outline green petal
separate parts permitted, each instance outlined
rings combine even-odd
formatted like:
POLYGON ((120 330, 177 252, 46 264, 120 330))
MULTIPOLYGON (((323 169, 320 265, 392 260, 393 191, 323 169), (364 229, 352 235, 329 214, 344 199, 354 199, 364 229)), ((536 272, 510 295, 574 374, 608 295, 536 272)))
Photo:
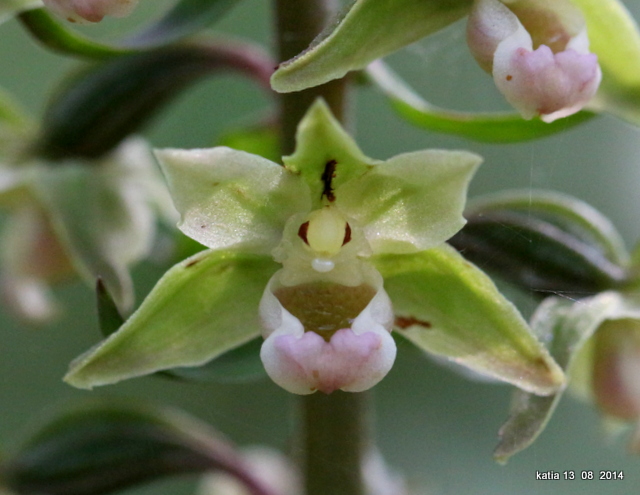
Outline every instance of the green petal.
POLYGON ((272 88, 279 92, 288 92, 297 91, 343 77, 349 71, 361 69, 374 60, 387 55, 449 25, 467 14, 471 8, 472 0, 357 0, 346 14, 333 28, 324 33, 312 44, 311 48, 293 59, 282 64, 272 77, 272 88))
POLYGON ((297 127, 295 154, 282 158, 286 168, 295 174, 300 174, 310 188, 313 209, 319 208, 324 204, 323 200, 327 187, 327 176, 332 177, 330 190, 334 191, 350 180, 359 177, 380 161, 366 157, 360 150, 355 142, 346 132, 335 118, 326 104, 322 99, 318 99, 309 109, 297 127))
POLYGON ((425 250, 443 243, 463 227, 465 221, 462 215, 466 198, 468 184, 482 160, 478 155, 461 151, 426 150, 398 155, 383 163, 374 167, 362 176, 350 181, 339 189, 336 204, 340 209, 363 226, 365 234, 374 253, 402 253, 425 250))
POLYGON ((260 333, 258 305, 268 281, 279 267, 269 257, 241 254, 224 251, 204 251, 176 265, 165 274, 139 308, 118 331, 98 346, 73 362, 65 380, 72 385, 80 388, 89 388, 176 367, 201 365, 223 353, 249 341, 260 333))
POLYGON ((140 159, 151 160, 140 153, 139 144, 129 143, 134 167, 129 168, 129 164, 119 162, 117 156, 112 155, 103 162, 89 166, 84 162, 63 162, 53 167, 43 168, 33 174, 33 190, 51 218, 53 227, 79 273, 92 285, 99 276, 121 308, 126 310, 133 305, 133 289, 127 266, 145 255, 150 247, 155 221, 152 209, 145 194, 144 180, 152 177, 138 177, 139 171, 133 169, 144 164, 140 159))
POLYGON ((524 120, 518 113, 482 113, 451 111, 433 105, 423 99, 391 70, 381 62, 377 62, 367 67, 367 74, 372 82, 386 95, 395 111, 408 122, 418 127, 432 131, 441 132, 460 136, 477 141, 495 143, 512 143, 535 139, 565 131, 596 116, 594 113, 583 111, 551 123, 544 122, 538 118, 524 120))
POLYGON ((181 215, 180 229, 188 236, 211 248, 218 249, 233 248, 267 255, 279 242, 287 219, 296 213, 309 210, 309 192, 298 176, 290 173, 283 167, 261 157, 223 147, 209 149, 183 150, 175 149, 157 150, 156 154, 166 176, 174 203, 181 215))
MULTIPOLYGON (((549 298, 542 303, 532 318, 532 327, 538 336, 548 343, 549 350, 559 365, 573 380, 573 367, 585 345, 604 322, 629 318, 640 319, 640 300, 614 292, 604 292, 594 297, 575 301, 557 298, 549 298)), ((494 452, 494 457, 501 462, 505 462, 513 455, 529 446, 544 429, 564 392, 563 388, 550 397, 540 397, 522 392, 516 392, 508 421, 500 429, 500 441, 494 452)))
POLYGON ((593 108, 606 111, 636 124, 640 124, 640 33, 637 23, 619 0, 572 0, 581 9, 585 15, 590 43, 590 49, 597 54, 603 75, 601 85, 594 101, 589 104, 593 108))
POLYGON ((425 252, 406 255, 389 255, 372 258, 385 279, 385 288, 393 303, 397 318, 396 325, 402 334, 423 350, 446 357, 473 370, 513 384, 523 389, 537 394, 546 395, 553 393, 564 384, 564 375, 543 346, 534 336, 516 308, 500 294, 490 279, 480 270, 466 261, 450 246, 445 245, 425 252))

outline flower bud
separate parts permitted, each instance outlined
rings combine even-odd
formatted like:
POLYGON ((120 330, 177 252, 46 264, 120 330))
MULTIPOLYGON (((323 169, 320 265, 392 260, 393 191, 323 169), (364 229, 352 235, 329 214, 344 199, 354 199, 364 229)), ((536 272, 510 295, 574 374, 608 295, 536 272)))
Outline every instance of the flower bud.
POLYGON ((45 6, 61 17, 71 22, 76 23, 98 22, 102 20, 104 16, 109 15, 116 17, 124 17, 130 14, 133 9, 136 5, 138 0, 43 0, 45 6))
POLYGON ((549 122, 575 113, 584 107, 597 91, 601 78, 601 72, 596 55, 589 52, 589 44, 583 14, 567 0, 476 0, 467 27, 467 40, 472 53, 482 68, 493 75, 496 85, 508 102, 516 108, 526 120, 539 115, 544 121, 549 122))

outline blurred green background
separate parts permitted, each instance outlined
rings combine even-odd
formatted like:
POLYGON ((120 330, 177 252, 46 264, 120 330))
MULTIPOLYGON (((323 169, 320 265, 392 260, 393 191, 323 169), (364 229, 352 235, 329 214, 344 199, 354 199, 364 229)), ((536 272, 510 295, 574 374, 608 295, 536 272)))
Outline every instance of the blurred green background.
MULTIPOLYGON (((639 490, 640 459, 625 455, 625 438, 610 438, 601 426, 599 415, 591 407, 567 396, 537 443, 502 467, 490 458, 498 428, 506 417, 511 387, 470 381, 436 364, 412 348, 402 346, 396 366, 374 391, 378 443, 388 462, 403 473, 426 494, 627 494, 639 490), (624 470, 623 481, 536 481, 535 471, 594 470, 624 470)), ((89 392, 75 390, 60 381, 69 362, 100 339, 95 316, 93 292, 77 283, 58 290, 66 309, 63 319, 46 328, 25 328, 2 311, 0 358, 0 448, 8 452, 45 417, 66 404, 91 396, 127 396, 132 402, 146 400, 182 408, 207 421, 240 445, 262 443, 290 450, 296 399, 266 380, 247 384, 185 384, 149 377, 89 392)), ((640 235, 640 131, 606 115, 558 136, 522 144, 501 146, 483 145, 415 129, 393 115, 385 101, 373 89, 363 88, 354 93, 353 120, 356 137, 367 155, 382 159, 404 151, 433 147, 470 149, 484 156, 485 162, 472 184, 471 196, 509 188, 539 188, 560 190, 587 201, 611 218, 631 247, 640 235)), ((241 78, 225 76, 201 82, 175 100, 144 133, 155 146, 202 147, 214 144, 220 132, 230 124, 238 125, 264 113, 270 103, 268 97, 241 78)), ((455 109, 501 109, 506 108, 492 81, 474 63, 464 43, 464 24, 459 24, 390 58, 392 63, 431 102, 455 109)), ((37 117, 66 72, 79 63, 53 54, 35 45, 14 20, 0 27, 0 86, 12 93, 37 117)), ((245 0, 211 31, 258 40, 270 48, 271 12, 267 1, 245 0)), ((157 15, 172 2, 165 0, 142 1, 134 17, 121 21, 108 20, 89 31, 106 39, 117 39, 148 16, 157 15)), ((194 494, 196 478, 155 482, 130 493, 194 494)), ((139 301, 161 274, 161 269, 149 263, 135 270, 139 301)), ((640 4, 627 0, 626 5, 640 19, 640 4)), ((523 312, 531 311, 532 303, 523 298, 523 312)))

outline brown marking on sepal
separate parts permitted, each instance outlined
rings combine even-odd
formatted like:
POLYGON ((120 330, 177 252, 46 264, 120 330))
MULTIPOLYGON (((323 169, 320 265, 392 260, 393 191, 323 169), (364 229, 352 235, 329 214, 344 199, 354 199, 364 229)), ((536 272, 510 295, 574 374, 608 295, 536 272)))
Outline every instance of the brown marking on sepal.
POLYGON ((432 328, 432 324, 427 321, 421 320, 411 316, 407 317, 401 316, 396 316, 395 321, 395 326, 399 328, 400 330, 404 330, 412 326, 421 326, 428 329, 432 328))
POLYGON ((203 258, 200 258, 192 260, 185 265, 185 268, 189 268, 195 265, 201 261, 202 259, 203 258))
POLYGON ((335 196, 333 191, 332 182, 335 177, 335 173, 337 164, 336 160, 332 159, 327 162, 324 170, 321 176, 321 179, 323 183, 323 191, 320 198, 326 197, 329 202, 335 201, 335 196))

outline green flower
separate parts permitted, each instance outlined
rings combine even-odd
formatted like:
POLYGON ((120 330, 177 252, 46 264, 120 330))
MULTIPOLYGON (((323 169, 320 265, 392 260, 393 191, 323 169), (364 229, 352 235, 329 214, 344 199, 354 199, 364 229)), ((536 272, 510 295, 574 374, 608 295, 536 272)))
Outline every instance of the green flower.
POLYGON ((563 383, 563 374, 533 335, 515 308, 499 294, 492 282, 444 242, 464 225, 462 214, 468 184, 481 158, 463 151, 431 150, 402 154, 383 162, 366 157, 333 117, 324 103, 318 100, 299 124, 296 153, 283 159, 284 167, 261 157, 223 147, 197 150, 162 150, 157 152, 181 219, 179 229, 210 248, 175 266, 163 277, 143 304, 116 333, 73 363, 65 380, 78 387, 91 387, 178 366, 199 366, 261 334, 265 339, 260 353, 268 375, 283 388, 298 394, 335 390, 362 391, 376 384, 391 368, 397 350, 389 332, 394 329, 423 349, 447 357, 478 372, 502 379, 535 393, 550 394, 563 383))

